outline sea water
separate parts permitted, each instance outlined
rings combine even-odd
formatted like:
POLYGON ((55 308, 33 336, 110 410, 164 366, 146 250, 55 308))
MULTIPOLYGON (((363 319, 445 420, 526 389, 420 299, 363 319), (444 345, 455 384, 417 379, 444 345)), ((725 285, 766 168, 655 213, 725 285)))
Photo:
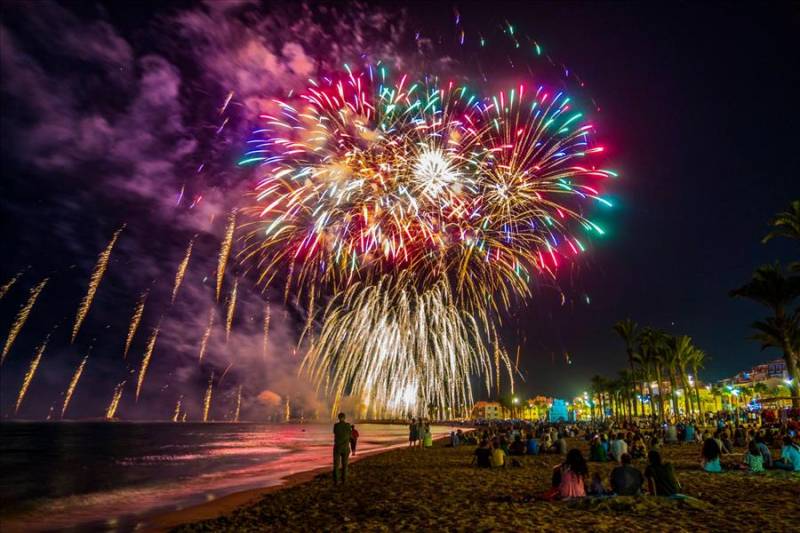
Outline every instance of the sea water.
MULTIPOLYGON (((130 530, 142 525, 155 514, 212 500, 237 491, 279 485, 286 476, 331 465, 332 426, 327 424, 175 423, 74 422, 50 423, 3 422, 0 426, 0 519, 6 527, 28 531, 71 528, 77 530, 130 530)), ((357 426, 360 434, 357 453, 364 453, 407 444, 408 427, 401 425, 366 424, 357 426)), ((450 428, 432 427, 434 435, 445 434, 450 428)))

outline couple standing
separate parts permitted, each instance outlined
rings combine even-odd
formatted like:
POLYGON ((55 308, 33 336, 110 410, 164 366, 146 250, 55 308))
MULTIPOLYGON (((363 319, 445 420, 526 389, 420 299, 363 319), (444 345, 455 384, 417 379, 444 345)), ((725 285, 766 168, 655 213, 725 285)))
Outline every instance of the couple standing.
POLYGON ((417 442, 419 442, 420 447, 432 447, 432 435, 430 425, 421 418, 418 420, 412 418, 409 427, 409 447, 416 446, 417 442))

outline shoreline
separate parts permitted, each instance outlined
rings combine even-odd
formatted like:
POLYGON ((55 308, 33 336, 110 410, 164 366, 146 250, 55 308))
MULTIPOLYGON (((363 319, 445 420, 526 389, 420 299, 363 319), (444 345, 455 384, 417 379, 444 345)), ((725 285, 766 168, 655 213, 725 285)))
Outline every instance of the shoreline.
MULTIPOLYGON (((189 506, 182 509, 158 513, 144 521, 144 526, 138 530, 150 533, 160 533, 168 531, 179 526, 188 526, 203 521, 216 519, 227 515, 239 509, 256 503, 266 495, 296 487, 310 482, 322 474, 326 473, 331 474, 332 464, 315 468, 307 471, 290 474, 280 479, 278 484, 264 487, 243 490, 234 492, 207 502, 189 506)), ((356 456, 350 455, 349 466, 367 458, 398 451, 409 447, 407 442, 395 444, 384 448, 360 452, 356 456)), ((449 435, 440 435, 433 439, 434 444, 449 438, 449 435)), ((459 428, 470 431, 475 428, 459 428)))

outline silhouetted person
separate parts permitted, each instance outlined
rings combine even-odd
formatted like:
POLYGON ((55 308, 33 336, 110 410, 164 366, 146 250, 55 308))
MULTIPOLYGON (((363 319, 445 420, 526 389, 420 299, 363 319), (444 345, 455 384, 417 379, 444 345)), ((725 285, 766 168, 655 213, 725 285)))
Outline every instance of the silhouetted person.
POLYGON ((334 438, 333 461, 333 474, 334 484, 339 483, 339 471, 341 467, 341 482, 345 482, 346 480, 352 433, 352 426, 344 420, 346 417, 344 413, 339 413, 338 418, 339 421, 335 424, 333 430, 334 438))

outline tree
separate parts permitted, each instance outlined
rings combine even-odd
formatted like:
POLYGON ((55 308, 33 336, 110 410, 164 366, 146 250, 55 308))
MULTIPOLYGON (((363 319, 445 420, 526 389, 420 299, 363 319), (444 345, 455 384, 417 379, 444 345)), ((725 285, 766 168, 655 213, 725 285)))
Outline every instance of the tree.
MULTIPOLYGON (((624 342, 631 375, 634 373, 634 348, 638 340, 639 334, 637 323, 629 318, 619 321, 613 325, 614 331, 621 337, 624 342)), ((635 401, 633 404, 633 415, 638 417, 638 411, 635 401)))
MULTIPOLYGON (((772 239, 778 237, 787 238, 793 240, 800 240, 800 200, 794 200, 790 205, 789 210, 784 212, 779 213, 770 221, 771 231, 762 239, 762 243, 767 243, 772 239)), ((789 272, 800 272, 800 262, 794 262, 789 267, 789 272)))
POLYGON ((753 338, 761 342, 763 348, 775 347, 782 350, 789 376, 792 380, 792 404, 794 408, 800 408, 800 397, 798 397, 798 388, 796 355, 798 343, 798 313, 789 309, 800 295, 800 276, 785 276, 779 264, 761 266, 755 271, 751 280, 741 287, 730 292, 730 296, 749 299, 767 307, 772 310, 773 316, 761 321, 753 322, 752 327, 757 331, 753 338))
MULTIPOLYGON (((667 335, 663 332, 649 328, 645 328, 640 335, 640 350, 644 358, 654 371, 658 387, 658 399, 660 415, 662 423, 666 421, 666 416, 663 398, 663 370, 665 362, 665 357, 667 349, 667 335)), ((651 388, 651 402, 653 401, 652 390, 651 388)))
POLYGON ((596 375, 591 378, 591 388, 593 392, 593 397, 594 395, 598 396, 599 401, 600 413, 600 418, 602 421, 605 417, 605 404, 603 399, 603 395, 606 389, 606 381, 602 376, 596 375))
POLYGON ((694 348, 689 358, 688 364, 691 366, 694 377, 694 385, 695 395, 701 421, 704 421, 704 415, 700 398, 699 387, 699 377, 698 370, 703 367, 707 358, 705 352, 697 348, 694 348))
MULTIPOLYGON (((675 395, 677 382, 680 381, 684 390, 684 403, 688 398, 688 389, 684 384, 688 381, 686 378, 686 368, 688 360, 693 349, 691 338, 685 335, 670 338, 668 358, 669 365, 668 370, 672 387, 671 394, 674 411, 677 416, 678 413, 677 400, 675 395)), ((685 404, 687 416, 689 411, 688 403, 685 404)))

